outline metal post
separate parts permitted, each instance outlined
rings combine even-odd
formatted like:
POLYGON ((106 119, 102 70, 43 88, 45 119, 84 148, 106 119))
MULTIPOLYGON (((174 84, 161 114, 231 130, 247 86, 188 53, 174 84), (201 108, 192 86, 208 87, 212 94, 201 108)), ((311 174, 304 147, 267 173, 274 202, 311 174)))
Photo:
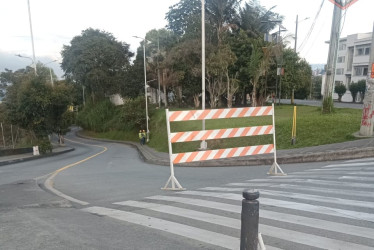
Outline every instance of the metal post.
MULTIPOLYGON (((202 110, 205 110, 205 3, 204 1, 206 0, 201 0, 201 4, 202 8, 201 12, 202 18, 201 17, 202 27, 202 110)), ((200 148, 203 149, 207 149, 207 144, 205 140, 203 140, 202 142, 201 140, 200 148)), ((205 128, 205 120, 206 119, 202 120, 202 129, 204 132, 205 128)))
POLYGON ((33 34, 31 16, 30 4, 29 0, 28 1, 28 7, 29 19, 30 29, 32 45, 33 56, 33 60, 35 75, 37 75, 37 73, 36 63, 35 56, 34 43, 33 34))
POLYGON ((51 82, 51 86, 54 87, 53 79, 51 69, 50 67, 49 69, 51 82))
POLYGON ((254 190, 244 190, 242 194, 244 199, 242 201, 241 225, 241 231, 240 250, 258 250, 258 237, 259 215, 259 203, 257 199, 259 198, 259 192, 254 190))
POLYGON ((145 46, 146 40, 144 37, 143 44, 143 48, 144 64, 144 78, 145 90, 145 94, 146 110, 146 120, 147 136, 147 142, 149 142, 149 134, 148 117, 148 106, 147 89, 146 72, 146 61, 145 46))
POLYGON ((12 124, 11 125, 11 132, 12 146, 13 150, 15 147, 13 135, 13 131, 12 124))
POLYGON ((159 64, 160 49, 159 44, 159 31, 158 34, 158 48, 157 63, 157 69, 158 85, 158 103, 160 109, 161 107, 161 98, 160 83, 160 79, 159 64))
POLYGON ((337 0, 334 6, 333 18, 330 36, 330 40, 328 58, 327 63, 326 76, 324 92, 323 98, 322 111, 326 113, 330 113, 333 107, 332 96, 333 89, 334 83, 335 72, 336 58, 340 34, 341 18, 341 13, 342 9, 338 5, 339 3, 341 7, 341 3, 337 0))
POLYGON ((3 124, 1 123, 0 122, 2 134, 3 144, 4 149, 6 147, 5 142, 4 132, 3 128, 3 124))
POLYGON ((298 14, 296 17, 296 23, 295 38, 294 50, 296 53, 297 47, 297 40, 298 26, 298 14))
POLYGON ((83 106, 85 106, 85 87, 86 86, 82 85, 83 99, 83 106))

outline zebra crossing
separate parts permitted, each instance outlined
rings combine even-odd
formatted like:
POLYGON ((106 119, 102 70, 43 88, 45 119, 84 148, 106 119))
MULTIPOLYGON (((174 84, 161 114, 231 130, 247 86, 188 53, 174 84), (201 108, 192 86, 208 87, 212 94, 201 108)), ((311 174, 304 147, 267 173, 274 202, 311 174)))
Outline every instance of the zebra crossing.
POLYGON ((248 188, 258 189, 260 193, 260 222, 259 229, 267 249, 328 249, 357 250, 374 249, 374 185, 373 181, 374 171, 374 159, 363 159, 328 165, 321 168, 293 173, 283 177, 271 177, 250 180, 238 183, 229 183, 223 186, 215 187, 206 187, 195 190, 189 190, 145 197, 141 200, 127 200, 113 203, 110 208, 94 206, 81 209, 82 211, 107 217, 176 235, 208 244, 209 248, 239 249, 240 245, 241 210, 242 190, 248 188))

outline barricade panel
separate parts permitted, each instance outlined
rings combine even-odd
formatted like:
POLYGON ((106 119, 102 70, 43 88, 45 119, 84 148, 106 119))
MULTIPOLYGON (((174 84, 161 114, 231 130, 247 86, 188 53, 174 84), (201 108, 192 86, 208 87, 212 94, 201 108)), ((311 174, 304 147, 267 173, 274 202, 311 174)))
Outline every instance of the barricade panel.
POLYGON ((171 175, 163 189, 172 190, 184 190, 174 175, 174 164, 178 164, 192 162, 227 158, 274 153, 274 162, 268 173, 274 175, 285 175, 283 171, 276 162, 276 144, 275 131, 274 104, 271 106, 224 109, 200 110, 176 111, 170 111, 166 108, 166 114, 169 152, 171 175), (197 131, 177 132, 170 133, 170 123, 180 121, 190 121, 216 119, 249 117, 260 116, 269 116, 272 115, 272 125, 246 127, 197 131), (210 150, 179 153, 172 154, 172 143, 188 142, 241 137, 247 136, 268 135, 273 134, 273 144, 260 145, 231 148, 210 150), (169 188, 169 183, 172 186, 169 188))
POLYGON ((266 106, 262 107, 250 107, 242 108, 222 109, 200 110, 178 111, 169 111, 169 122, 183 121, 204 120, 214 119, 237 118, 241 117, 260 116, 267 116, 273 114, 273 110, 271 106, 266 106))
POLYGON ((261 126, 245 127, 237 128, 219 129, 215 130, 195 131, 179 132, 171 133, 171 143, 186 142, 197 141, 217 139, 232 138, 248 136, 266 135, 273 134, 273 125, 268 125, 266 126, 261 126))
POLYGON ((274 151, 274 144, 268 144, 266 145, 250 146, 244 147, 230 148, 213 150, 199 151, 180 153, 172 154, 172 160, 174 164, 186 163, 190 162, 210 160, 217 159, 229 158, 246 156, 253 155, 273 153, 274 151))

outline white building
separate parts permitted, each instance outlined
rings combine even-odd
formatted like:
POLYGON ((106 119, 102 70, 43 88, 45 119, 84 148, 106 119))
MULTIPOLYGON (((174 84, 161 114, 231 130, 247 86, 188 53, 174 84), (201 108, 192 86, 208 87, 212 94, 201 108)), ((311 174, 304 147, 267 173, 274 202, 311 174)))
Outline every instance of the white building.
MULTIPOLYGON (((350 93, 348 89, 351 82, 355 82, 356 83, 360 80, 365 79, 368 73, 368 69, 370 57, 370 51, 372 36, 372 32, 368 33, 362 33, 350 35, 339 40, 339 44, 338 48, 335 75, 335 82, 334 87, 338 84, 343 84, 348 88, 346 94, 342 97, 342 101, 347 102, 351 102, 352 98, 350 93)), ((336 99, 339 98, 335 92, 333 98, 336 99)))

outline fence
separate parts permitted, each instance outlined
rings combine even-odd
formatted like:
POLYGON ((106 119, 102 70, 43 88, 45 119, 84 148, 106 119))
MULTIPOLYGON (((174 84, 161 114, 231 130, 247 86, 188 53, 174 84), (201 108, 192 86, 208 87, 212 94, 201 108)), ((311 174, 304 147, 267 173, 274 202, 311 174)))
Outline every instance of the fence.
POLYGON ((274 105, 270 106, 224 109, 198 110, 180 111, 170 111, 166 108, 166 114, 169 152, 171 175, 163 189, 170 190, 184 190, 174 175, 174 164, 186 163, 190 162, 228 158, 273 153, 274 155, 274 162, 268 173, 272 175, 285 175, 283 171, 277 163, 276 158, 275 120, 274 117, 274 105), (238 118, 260 116, 269 116, 272 115, 272 125, 246 127, 210 130, 199 131, 179 132, 170 133, 170 122, 176 122, 200 120, 221 119, 238 118), (190 152, 172 154, 172 143, 198 141, 202 141, 216 139, 233 138, 237 137, 250 136, 268 135, 273 134, 273 144, 259 145, 231 148, 190 152), (172 187, 168 187, 170 183, 172 187))

